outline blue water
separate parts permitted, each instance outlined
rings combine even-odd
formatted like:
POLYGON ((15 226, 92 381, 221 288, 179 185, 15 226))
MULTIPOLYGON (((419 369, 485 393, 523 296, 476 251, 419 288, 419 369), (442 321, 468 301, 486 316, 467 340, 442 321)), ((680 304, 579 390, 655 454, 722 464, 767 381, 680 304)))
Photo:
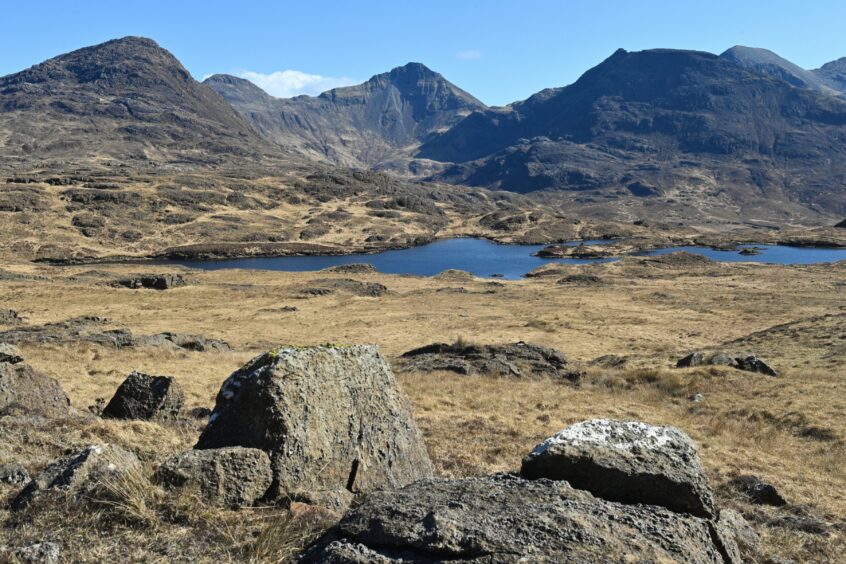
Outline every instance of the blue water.
MULTIPOLYGON (((618 259, 585 260, 577 259, 544 259, 532 255, 546 245, 499 245, 483 239, 458 238, 435 242, 422 246, 373 254, 356 254, 340 256, 303 256, 217 260, 209 261, 173 261, 187 267, 211 270, 238 268, 283 271, 313 271, 344 264, 361 263, 371 264, 380 272, 394 274, 411 274, 429 276, 451 269, 464 270, 481 277, 497 276, 507 279, 518 279, 535 268, 551 262, 578 264, 613 261, 618 259)), ((683 250, 700 254, 719 261, 789 264, 808 264, 846 260, 846 249, 806 248, 760 245, 761 255, 744 256, 735 251, 719 251, 701 247, 678 247, 653 251, 645 254, 654 255, 683 250)), ((605 241, 586 241, 587 244, 600 244, 605 241)))

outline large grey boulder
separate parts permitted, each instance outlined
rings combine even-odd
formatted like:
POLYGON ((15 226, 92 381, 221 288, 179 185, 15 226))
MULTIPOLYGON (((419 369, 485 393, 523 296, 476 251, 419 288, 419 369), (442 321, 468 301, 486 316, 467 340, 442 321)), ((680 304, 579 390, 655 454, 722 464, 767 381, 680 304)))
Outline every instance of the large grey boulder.
POLYGON ((188 451, 170 457, 156 470, 156 481, 170 489, 196 487, 204 498, 212 504, 229 507, 249 506, 264 496, 270 487, 273 479, 269 456, 262 450, 238 447, 188 451))
POLYGON ((40 415, 50 417, 60 417, 69 415, 74 412, 71 407, 69 398, 56 380, 38 372, 28 365, 20 364, 0 363, 0 414, 16 412, 40 415))
POLYGON ((133 453, 112 444, 91 445, 77 453, 60 459, 50 464, 24 487, 12 502, 12 508, 16 510, 24 507, 37 498, 47 493, 58 492, 70 495, 89 495, 100 490, 105 480, 114 479, 120 475, 141 470, 141 463, 133 453))
POLYGON ((120 386, 102 413, 102 417, 120 419, 163 420, 176 419, 184 403, 184 393, 181 387, 171 377, 163 376, 153 376, 133 371, 120 386))
POLYGON ((712 523, 694 516, 672 512, 659 507, 621 504, 599 499, 566 483, 543 480, 529 481, 509 474, 456 480, 426 478, 400 490, 372 494, 357 508, 348 513, 336 528, 328 533, 305 554, 302 561, 311 563, 415 562, 467 561, 482 562, 660 562, 723 563, 726 548, 712 538, 712 523))
POLYGON ((400 392, 390 367, 375 346, 320 346, 304 348, 279 348, 255 358, 228 378, 218 394, 214 411, 196 446, 200 449, 239 446, 262 449, 270 455, 274 472, 274 483, 270 495, 284 496, 290 493, 348 491, 357 493, 399 487, 432 475, 433 469, 420 433, 411 415, 410 401, 400 392))
POLYGON ((23 362, 24 358, 22 353, 17 346, 7 343, 0 343, 0 363, 17 364, 23 362))
POLYGON ((715 515, 713 495, 703 471, 696 447, 687 435, 673 427, 649 425, 641 422, 597 419, 578 423, 566 428, 537 446, 522 462, 521 475, 530 479, 546 478, 567 481, 575 488, 587 490, 600 498, 627 503, 643 503, 661 506, 676 512, 683 512, 702 517, 711 517, 715 515))
POLYGON ((738 562, 757 562, 763 552, 762 542, 759 536, 746 519, 736 511, 728 509, 722 509, 715 524, 715 532, 719 540, 726 548, 727 552, 731 552, 731 560, 738 562))

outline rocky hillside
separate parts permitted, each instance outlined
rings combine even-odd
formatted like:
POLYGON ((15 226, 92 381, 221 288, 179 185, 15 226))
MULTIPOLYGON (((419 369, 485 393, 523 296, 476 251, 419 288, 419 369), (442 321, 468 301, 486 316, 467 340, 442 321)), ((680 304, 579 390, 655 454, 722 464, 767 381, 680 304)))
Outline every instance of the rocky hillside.
POLYGON ((239 111, 264 138, 314 159, 349 166, 372 166, 386 163, 410 146, 415 147, 435 133, 448 128, 473 111, 484 109, 484 104, 451 83, 439 74, 418 63, 411 63, 382 74, 376 75, 363 84, 330 90, 316 97, 300 96, 289 99, 278 99, 270 96, 248 81, 227 75, 214 75, 204 82, 219 93, 239 111))
POLYGON ((53 159, 119 159, 125 162, 182 161, 209 164, 219 162, 227 156, 255 156, 265 151, 263 143, 247 123, 213 90, 197 82, 174 56, 148 38, 126 37, 58 56, 21 72, 0 78, 0 159, 5 165, 53 159))
POLYGON ((771 75, 787 82, 796 87, 815 90, 834 95, 839 93, 837 88, 833 87, 825 77, 814 71, 804 69, 792 62, 767 49, 747 47, 738 45, 731 48, 722 53, 720 57, 756 72, 771 75))
POLYGON ((417 156, 455 164, 438 176, 439 180, 525 192, 537 190, 608 191, 619 196, 649 197, 653 200, 687 200, 686 204, 706 208, 729 202, 754 217, 753 208, 774 206, 783 210, 792 203, 841 211, 846 208, 842 187, 846 172, 842 155, 846 154, 846 100, 796 87, 782 79, 748 69, 710 53, 674 50, 625 51, 621 49, 568 87, 545 90, 508 107, 477 112, 424 144, 417 156))
POLYGON ((816 75, 824 79, 832 87, 842 92, 846 93, 846 56, 827 63, 820 68, 811 71, 816 75))

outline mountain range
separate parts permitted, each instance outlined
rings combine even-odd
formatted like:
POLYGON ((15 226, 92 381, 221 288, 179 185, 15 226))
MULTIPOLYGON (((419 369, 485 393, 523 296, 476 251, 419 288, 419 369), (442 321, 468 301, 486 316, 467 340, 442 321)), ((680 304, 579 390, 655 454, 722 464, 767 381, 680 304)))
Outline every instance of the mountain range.
POLYGON ((814 221, 814 217, 846 213, 846 57, 807 71, 767 50, 736 46, 721 54, 665 49, 631 52, 620 49, 569 86, 550 88, 504 107, 489 107, 422 64, 409 63, 355 86, 334 89, 314 97, 274 98, 249 81, 229 75, 216 75, 197 83, 173 55, 146 38, 127 37, 62 55, 0 79, 0 168, 13 169, 44 161, 117 161, 126 166, 217 166, 227 162, 302 163, 381 170, 424 181, 537 194, 570 202, 626 207, 671 206, 680 214, 779 218, 785 221, 814 221))

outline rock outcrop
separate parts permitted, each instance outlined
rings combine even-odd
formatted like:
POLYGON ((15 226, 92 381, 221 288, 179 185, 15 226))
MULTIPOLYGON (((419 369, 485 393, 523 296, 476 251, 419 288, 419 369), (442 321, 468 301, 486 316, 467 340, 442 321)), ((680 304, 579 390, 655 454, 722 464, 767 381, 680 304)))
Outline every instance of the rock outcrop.
POLYGON ((37 498, 51 492, 58 492, 70 495, 89 495, 99 490, 103 485, 104 480, 113 479, 121 474, 141 470, 141 463, 133 453, 111 444, 91 445, 77 453, 51 463, 16 496, 12 503, 12 508, 16 510, 24 507, 37 498))
POLYGON ((0 325, 16 325, 22 323, 23 321, 19 315, 15 310, 10 309, 6 309, 0 308, 0 325))
POLYGON ((238 447, 228 447, 219 449, 193 450, 175 455, 166 460, 156 471, 156 481, 170 489, 196 487, 204 498, 212 504, 229 507, 239 507, 251 505, 266 494, 273 481, 273 474, 269 457, 263 450, 238 447))
POLYGON ((740 370, 764 374, 770 376, 776 377, 780 374, 764 361, 756 356, 751 354, 736 356, 722 352, 716 352, 711 354, 700 352, 693 352, 678 360, 676 367, 681 368, 710 365, 727 366, 740 370))
POLYGON ((69 398, 56 380, 38 372, 28 365, 20 364, 0 363, 0 414, 15 412, 57 417, 67 416, 73 412, 69 398))
POLYGON ((779 507, 787 505, 787 502, 772 484, 765 482, 756 476, 752 475, 743 475, 735 478, 729 482, 729 486, 746 497, 751 503, 775 506, 779 507))
POLYGON ((17 364, 23 362, 24 358, 22 353, 19 348, 14 345, 7 343, 0 343, 0 363, 17 364))
POLYGON ((20 464, 16 463, 9 463, 0 465, 0 483, 11 485, 21 485, 30 482, 30 476, 26 468, 20 464))
POLYGON ((399 367, 405 371, 431 371, 442 370, 455 372, 462 375, 477 374, 517 378, 536 376, 546 376, 576 380, 579 375, 567 369, 567 360, 563 353, 550 348, 523 342, 499 345, 479 345, 457 342, 453 344, 436 343, 406 352, 401 357, 399 367))
POLYGON ((566 428, 537 446, 522 462, 521 475, 530 479, 544 478, 567 481, 575 488, 586 490, 601 498, 626 503, 641 503, 661 506, 671 510, 708 518, 715 516, 714 500, 694 444, 688 436, 673 427, 649 425, 641 422, 606 420, 601 419, 582 422, 566 428))
POLYGON ((102 416, 106 418, 123 419, 158 420, 171 420, 177 418, 184 403, 184 393, 181 387, 173 378, 165 376, 152 376, 134 371, 123 382, 103 411, 102 416))
POLYGON ((186 281, 182 275, 177 273, 142 275, 121 279, 115 282, 115 285, 135 289, 146 289, 165 290, 186 285, 186 281))
POLYGON ((304 562, 425 562, 448 561, 522 562, 663 562, 724 563, 723 550, 713 541, 710 524, 704 519, 651 506, 627 505, 599 499, 562 481, 528 480, 508 474, 456 480, 444 479, 425 479, 397 491, 375 493, 343 518, 338 527, 322 538, 303 558, 304 562))
POLYGON ((412 418, 409 401, 400 391, 389 366, 375 346, 322 346, 305 348, 282 347, 257 357, 228 377, 218 394, 215 409, 195 448, 208 449, 236 446, 261 449, 270 455, 275 479, 270 494, 278 496, 311 492, 335 492, 344 490, 365 493, 386 488, 396 488, 432 475, 432 467, 420 432, 412 418))

